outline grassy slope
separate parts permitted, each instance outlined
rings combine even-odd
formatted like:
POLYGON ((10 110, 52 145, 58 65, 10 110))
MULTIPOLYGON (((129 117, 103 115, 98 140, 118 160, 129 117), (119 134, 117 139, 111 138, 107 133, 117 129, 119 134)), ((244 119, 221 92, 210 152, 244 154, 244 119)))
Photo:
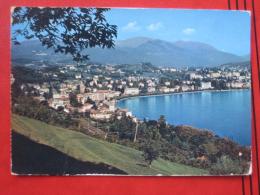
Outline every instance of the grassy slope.
POLYGON ((187 166, 159 159, 153 162, 151 168, 144 166, 142 154, 140 151, 124 146, 108 142, 91 137, 78 132, 73 131, 59 127, 54 126, 29 118, 12 114, 12 129, 36 142, 50 146, 62 152, 79 160, 97 163, 104 163, 113 166, 130 174, 141 175, 153 175, 157 174, 168 175, 198 175, 207 174, 207 171, 200 169, 187 166))

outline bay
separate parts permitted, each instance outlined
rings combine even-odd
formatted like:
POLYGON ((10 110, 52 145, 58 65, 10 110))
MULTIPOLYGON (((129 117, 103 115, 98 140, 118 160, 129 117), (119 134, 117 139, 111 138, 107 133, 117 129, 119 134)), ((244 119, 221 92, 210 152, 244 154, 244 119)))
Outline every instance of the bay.
POLYGON ((175 125, 187 125, 202 129, 206 129, 212 131, 217 135, 223 137, 227 137, 243 145, 251 145, 251 93, 249 89, 243 90, 215 91, 192 92, 188 93, 168 94, 153 96, 142 96, 129 98, 120 100, 117 102, 117 106, 121 108, 126 108, 133 113, 133 115, 142 120, 145 118, 149 120, 157 120, 161 114, 165 116, 167 123, 175 125))

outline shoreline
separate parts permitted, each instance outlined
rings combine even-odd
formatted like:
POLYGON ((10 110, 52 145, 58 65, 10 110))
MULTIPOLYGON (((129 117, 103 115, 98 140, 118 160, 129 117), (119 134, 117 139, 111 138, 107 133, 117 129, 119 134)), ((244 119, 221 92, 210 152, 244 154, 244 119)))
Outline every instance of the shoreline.
POLYGON ((217 89, 209 90, 210 89, 204 90, 196 90, 192 91, 176 92, 163 93, 149 94, 143 94, 139 95, 127 96, 116 98, 116 102, 123 100, 131 99, 135 98, 139 98, 139 97, 143 98, 148 97, 159 96, 174 95, 187 94, 194 93, 211 92, 221 92, 234 91, 251 90, 251 88, 243 88, 241 89, 232 89, 216 90, 217 89))
MULTIPOLYGON (((127 100, 137 98, 147 98, 151 96, 155 96, 153 97, 160 96, 165 96, 185 94, 195 93, 210 92, 222 92, 235 91, 250 90, 251 93, 251 88, 244 88, 242 89, 235 89, 217 90, 199 90, 193 91, 179 92, 163 93, 147 95, 141 95, 129 96, 116 99, 116 103, 117 103, 122 100, 124 101, 127 100)), ((251 147, 252 145, 252 143, 250 144, 249 145, 240 143, 227 136, 221 136, 214 131, 215 130, 204 128, 200 128, 189 125, 184 124, 179 126, 185 126, 194 128, 201 131, 207 131, 213 133, 213 134, 218 136, 221 138, 225 138, 225 137, 242 146, 251 147)), ((115 107, 120 109, 122 107, 117 106, 115 107)), ((139 117, 138 120, 140 120, 139 117)))

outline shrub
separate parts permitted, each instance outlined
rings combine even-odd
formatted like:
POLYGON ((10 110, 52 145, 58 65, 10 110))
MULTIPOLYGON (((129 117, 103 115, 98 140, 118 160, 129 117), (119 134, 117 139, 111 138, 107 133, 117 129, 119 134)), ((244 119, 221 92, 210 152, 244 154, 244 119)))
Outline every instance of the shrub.
POLYGON ((223 155, 218 159, 216 164, 213 165, 210 169, 210 173, 213 174, 219 175, 228 174, 242 174, 243 172, 243 168, 240 164, 239 160, 233 160, 229 157, 225 155, 223 155))

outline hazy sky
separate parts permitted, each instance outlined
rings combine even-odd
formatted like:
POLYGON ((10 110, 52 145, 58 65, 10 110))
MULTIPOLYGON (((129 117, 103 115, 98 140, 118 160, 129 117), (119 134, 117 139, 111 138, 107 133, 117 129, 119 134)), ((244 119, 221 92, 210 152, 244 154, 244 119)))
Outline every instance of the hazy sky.
MULTIPOLYGON (((122 9, 112 8, 110 11, 106 12, 107 19, 110 24, 114 24, 118 26, 118 39, 120 40, 140 36, 155 38, 174 42, 179 40, 196 41, 207 43, 222 51, 233 53, 239 55, 246 55, 250 53, 250 13, 242 11, 202 10, 192 10, 170 9, 122 9)), ((18 29, 22 26, 18 25, 18 29)))
POLYGON ((185 40, 190 41, 197 41, 207 43, 215 47, 220 50, 240 55, 245 55, 250 53, 250 16, 249 12, 237 11, 189 10, 165 9, 118 9, 112 8, 106 15, 109 22, 118 26, 118 40, 139 36, 142 36, 161 39, 169 41, 185 40))

